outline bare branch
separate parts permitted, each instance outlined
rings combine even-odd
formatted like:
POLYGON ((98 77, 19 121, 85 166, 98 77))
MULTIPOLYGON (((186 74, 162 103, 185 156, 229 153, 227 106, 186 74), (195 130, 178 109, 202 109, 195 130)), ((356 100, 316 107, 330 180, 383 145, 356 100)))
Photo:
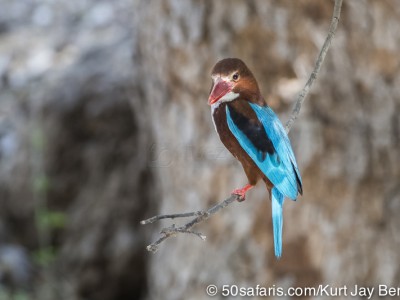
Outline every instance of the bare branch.
MULTIPOLYGON (((238 195, 232 195, 220 203, 211 207, 205 211, 200 211, 177 214, 172 214, 155 216, 146 220, 141 221, 141 225, 149 224, 164 219, 171 219, 187 217, 195 217, 190 221, 183 225, 178 227, 174 224, 161 230, 159 239, 147 246, 147 250, 153 253, 157 251, 160 244, 170 237, 175 236, 179 233, 184 233, 196 235, 203 240, 205 240, 206 236, 200 233, 189 230, 194 226, 206 220, 227 206, 239 199, 238 195)), ((290 118, 289 119, 286 124, 286 131, 289 132, 296 119, 297 119, 302 105, 320 70, 323 62, 335 33, 340 17, 341 8, 343 0, 335 0, 334 10, 328 34, 318 56, 314 69, 309 78, 306 84, 296 99, 296 103, 290 118)))
POLYGON ((142 220, 140 223, 143 225, 149 224, 153 223, 162 219, 171 219, 188 217, 199 216, 206 213, 207 212, 201 211, 197 211, 195 212, 184 213, 176 214, 171 214, 161 215, 155 216, 145 220, 142 220))
POLYGON ((206 236, 198 232, 195 232, 190 230, 186 230, 182 228, 177 228, 174 223, 171 227, 165 228, 161 231, 162 234, 169 235, 173 235, 177 233, 183 233, 192 234, 197 236, 204 241, 206 238, 206 236))
POLYGON ((297 119, 300 112, 301 107, 312 86, 314 82, 317 77, 329 48, 332 40, 335 34, 337 26, 339 22, 342 3, 343 0, 335 0, 334 10, 328 34, 322 47, 317 59, 314 69, 309 78, 306 84, 302 90, 297 97, 295 106, 292 112, 291 116, 287 122, 285 128, 287 133, 289 132, 296 119, 297 119))
POLYGON ((164 228, 160 231, 161 236, 158 240, 148 246, 147 245, 147 250, 154 253, 158 250, 158 246, 166 239, 179 233, 188 233, 196 235, 205 241, 206 236, 200 233, 194 232, 189 230, 194 226, 206 220, 233 202, 239 199, 239 196, 235 195, 231 195, 231 196, 220 203, 211 207, 207 211, 203 211, 183 214, 167 215, 163 215, 154 217, 147 220, 142 221, 141 224, 148 224, 155 221, 173 216, 173 218, 185 216, 185 217, 191 214, 197 216, 187 223, 179 227, 175 227, 175 225, 170 227, 164 228), (149 220, 154 220, 150 222, 149 220))

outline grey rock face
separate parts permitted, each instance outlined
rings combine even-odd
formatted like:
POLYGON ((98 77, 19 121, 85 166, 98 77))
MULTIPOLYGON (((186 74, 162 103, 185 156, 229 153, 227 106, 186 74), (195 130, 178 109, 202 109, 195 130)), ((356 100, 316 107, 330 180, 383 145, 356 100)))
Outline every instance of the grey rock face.
MULTIPOLYGON (((248 286, 258 283, 267 286, 313 286, 321 283, 337 285, 361 283, 372 286, 397 282, 399 275, 396 233, 400 175, 399 118, 398 74, 400 60, 398 55, 400 36, 397 30, 399 11, 391 1, 383 3, 366 2, 344 2, 340 26, 319 78, 291 133, 291 137, 304 179, 304 196, 296 202, 287 201, 284 210, 285 220, 282 260, 274 261, 269 201, 262 186, 250 194, 246 202, 232 206, 199 228, 208 238, 206 244, 192 237, 179 236, 176 240, 168 241, 152 260, 152 299, 181 299, 185 298, 206 299, 205 286, 211 283, 221 286, 226 283, 248 286)), ((270 1, 184 1, 145 1, 140 7, 138 43, 142 73, 146 76, 145 91, 155 122, 153 126, 159 149, 159 174, 163 192, 162 213, 200 209, 225 198, 231 190, 244 184, 245 178, 240 166, 223 149, 214 131, 206 102, 210 83, 209 73, 214 63, 224 57, 241 57, 255 73, 264 95, 283 121, 287 119, 296 93, 301 89, 311 70, 318 51, 326 35, 332 12, 332 3, 316 1, 282 1, 278 3, 270 1)))

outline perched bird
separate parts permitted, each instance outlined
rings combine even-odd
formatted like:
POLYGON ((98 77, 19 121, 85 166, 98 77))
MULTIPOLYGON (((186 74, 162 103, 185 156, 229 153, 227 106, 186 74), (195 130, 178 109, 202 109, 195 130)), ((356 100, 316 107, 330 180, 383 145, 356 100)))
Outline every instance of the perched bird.
POLYGON ((228 58, 220 61, 214 66, 211 76, 213 81, 213 85, 208 99, 215 128, 223 144, 242 165, 249 181, 243 188, 235 190, 231 193, 239 196, 239 201, 244 201, 246 192, 255 186, 261 178, 265 183, 271 200, 275 255, 278 259, 282 254, 282 230, 283 220, 282 207, 285 197, 296 200, 298 193, 302 194, 302 182, 293 151, 287 135, 280 121, 261 95, 256 79, 242 60, 235 58, 228 58))

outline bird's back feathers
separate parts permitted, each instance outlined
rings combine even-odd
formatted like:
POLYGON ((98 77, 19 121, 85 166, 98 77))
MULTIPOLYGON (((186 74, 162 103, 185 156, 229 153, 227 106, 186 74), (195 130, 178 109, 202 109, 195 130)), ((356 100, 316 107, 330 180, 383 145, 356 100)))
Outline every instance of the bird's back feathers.
POLYGON ((302 194, 302 180, 292 148, 290 141, 282 124, 277 116, 269 106, 261 106, 251 103, 250 104, 251 106, 256 113, 258 118, 262 123, 278 154, 281 159, 290 181, 290 184, 293 189, 291 191, 291 197, 289 194, 285 194, 283 186, 281 191, 279 186, 275 185, 285 196, 295 200, 298 193, 302 194))
POLYGON ((239 123, 240 118, 235 116, 236 112, 228 104, 226 107, 226 112, 228 127, 241 146, 260 169, 272 183, 280 193, 293 200, 297 199, 297 194, 302 192, 302 183, 301 178, 293 152, 287 135, 280 121, 273 111, 267 106, 262 106, 247 102, 256 114, 256 120, 244 122, 243 120, 239 123), (267 151, 259 145, 272 144, 273 148, 267 151), (263 133, 260 133, 259 123, 261 122, 262 126, 263 133), (254 142, 258 138, 263 140, 264 144, 260 141, 254 142), (253 124, 252 129, 249 129, 250 124, 253 124), (242 126, 245 122, 247 126, 242 126), (259 155, 261 151, 264 155, 259 155))
POLYGON ((252 120, 250 113, 246 115, 238 113, 232 105, 226 105, 226 115, 228 126, 230 130, 241 146, 262 172, 269 179, 273 185, 271 192, 271 198, 274 244, 274 248, 276 257, 281 257, 282 253, 282 239, 283 217, 282 208, 285 196, 295 201, 297 197, 298 193, 302 194, 302 181, 292 149, 289 139, 280 121, 274 112, 267 106, 261 106, 254 103, 246 102, 256 114, 252 120))

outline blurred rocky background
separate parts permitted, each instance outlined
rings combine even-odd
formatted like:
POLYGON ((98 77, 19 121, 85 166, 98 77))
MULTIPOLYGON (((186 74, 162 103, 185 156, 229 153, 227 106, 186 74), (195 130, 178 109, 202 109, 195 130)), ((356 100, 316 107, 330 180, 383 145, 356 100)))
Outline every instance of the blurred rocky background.
POLYGON ((262 185, 250 192, 245 202, 233 204, 196 229, 207 235, 206 243, 193 236, 179 236, 164 243, 155 255, 144 250, 168 223, 140 226, 138 221, 156 214, 199 210, 221 201, 246 180, 241 167, 222 146, 213 128, 207 98, 211 83, 210 70, 216 61, 225 57, 241 57, 255 73, 264 95, 283 121, 287 121, 295 97, 306 81, 328 30, 334 1, 306 0, 293 1, 129 0, 100 1, 88 0, 0 0, 0 299, 172 299, 208 299, 204 289, 208 284, 250 286, 303 287, 321 284, 377 286, 381 284, 400 286, 400 218, 400 17, 400 7, 396 0, 344 1, 339 29, 321 72, 290 134, 304 182, 304 195, 296 202, 286 202, 282 260, 274 259, 269 199, 262 185))

